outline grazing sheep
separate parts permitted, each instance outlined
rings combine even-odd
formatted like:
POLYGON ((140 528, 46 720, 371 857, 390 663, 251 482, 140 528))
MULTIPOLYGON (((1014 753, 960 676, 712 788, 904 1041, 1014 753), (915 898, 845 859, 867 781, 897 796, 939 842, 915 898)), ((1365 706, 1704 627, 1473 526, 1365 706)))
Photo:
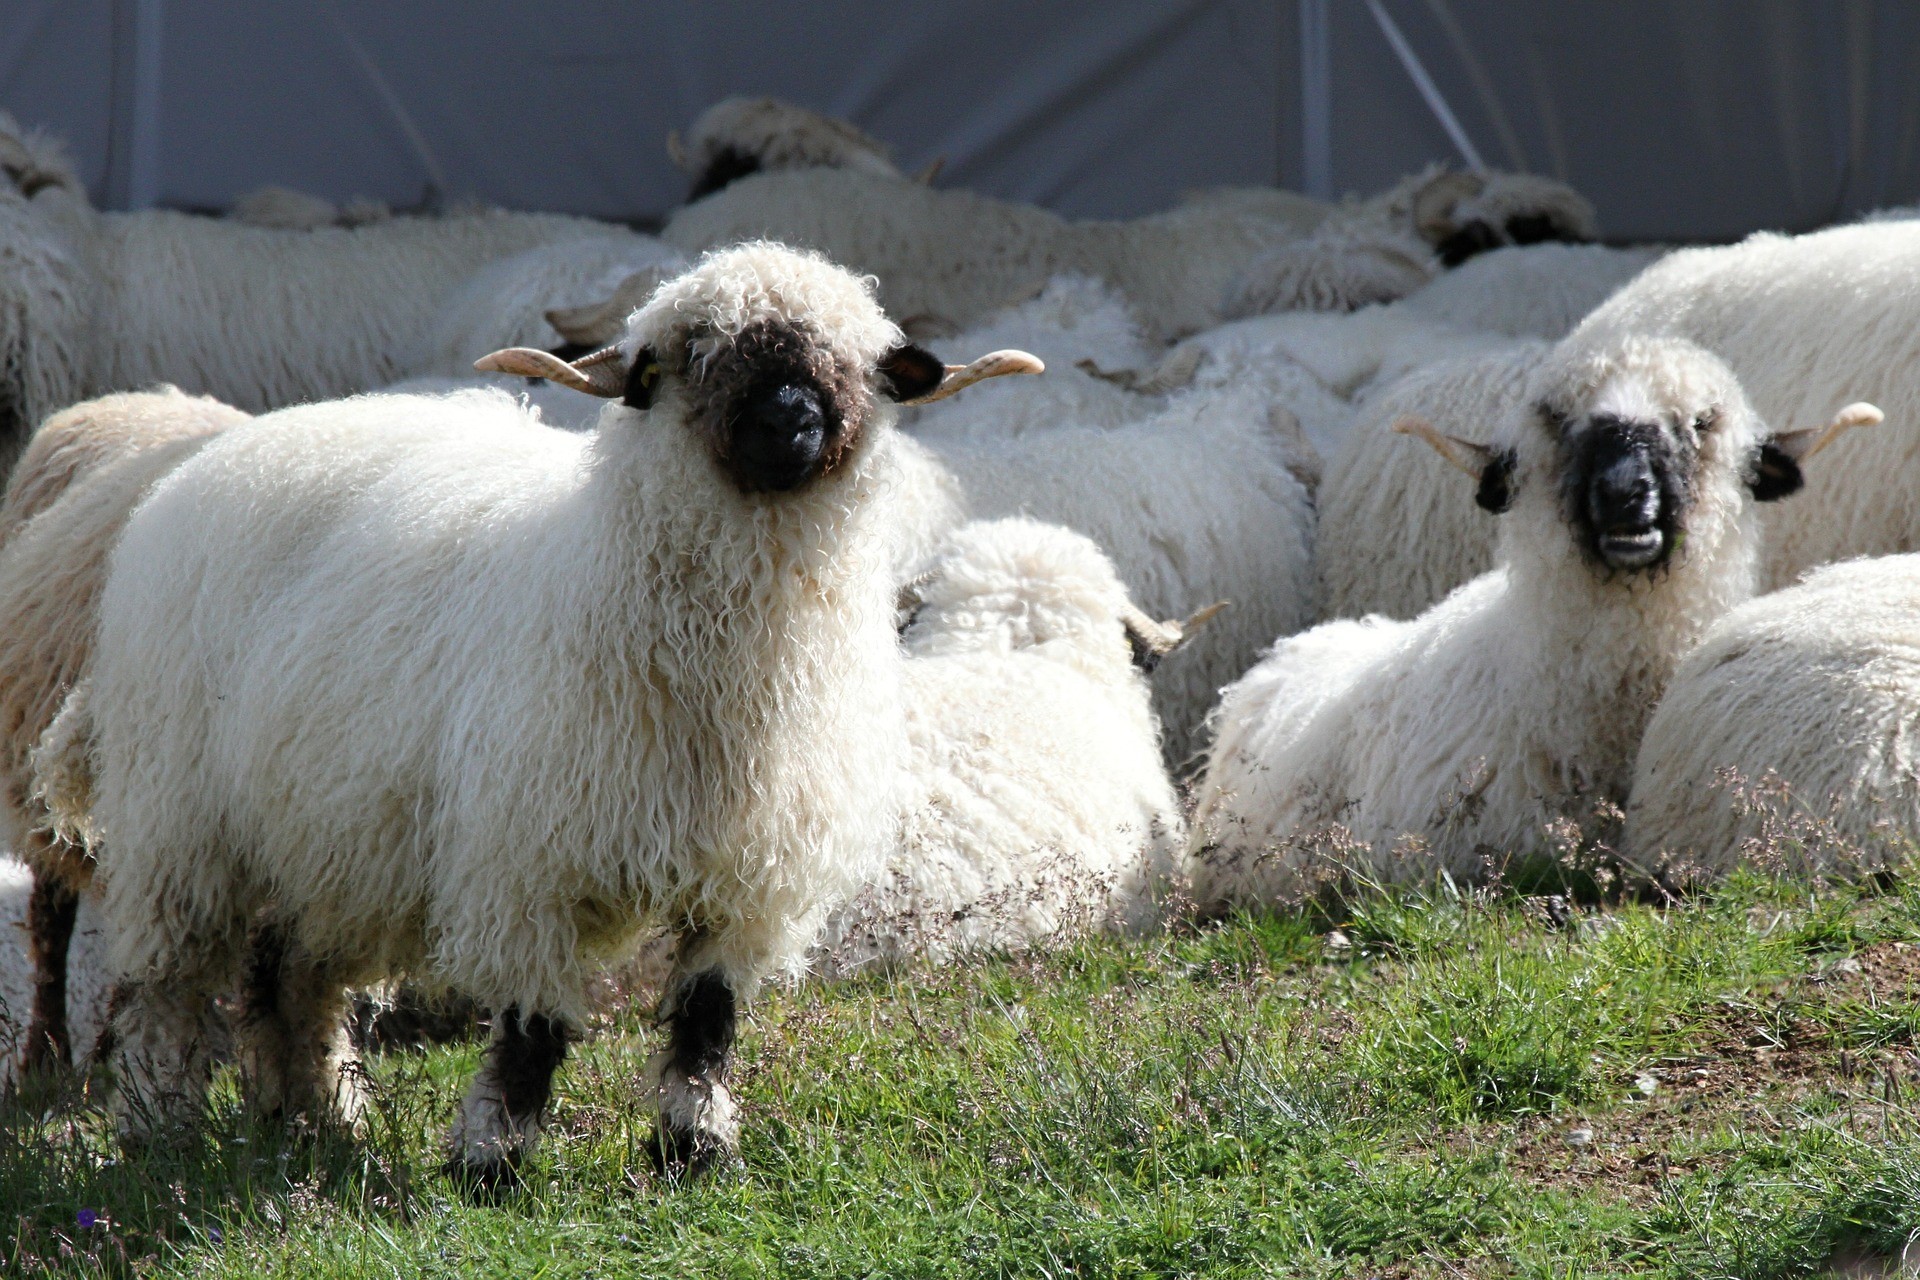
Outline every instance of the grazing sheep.
POLYGON ((1716 622, 1675 674, 1642 739, 1627 818, 1627 845, 1638 861, 1683 878, 1719 874, 1749 857, 1787 863, 1786 871, 1857 874, 1899 867, 1920 847, 1920 740, 1920 555, 1904 555, 1848 561, 1818 570, 1797 585, 1752 600, 1716 622))
POLYGON ((1110 562, 1089 540, 1064 529, 1019 519, 963 527, 909 594, 902 695, 906 710, 908 790, 892 854, 878 880, 835 914, 815 952, 814 972, 836 978, 870 963, 898 964, 920 956, 939 962, 965 951, 1020 947, 1105 926, 1145 928, 1159 916, 1161 899, 1174 880, 1185 831, 1149 704, 1148 670, 1183 639, 1181 626, 1154 622, 1131 603, 1110 562))
POLYGON ((1755 409, 1771 422, 1806 420, 1822 406, 1850 399, 1871 400, 1888 412, 1889 428, 1843 440, 1810 481, 1811 499, 1766 513, 1763 589, 1788 585, 1811 567, 1847 558, 1920 551, 1920 357, 1911 316, 1912 282, 1920 276, 1920 221, 1888 221, 1838 227, 1803 236, 1756 235, 1737 245, 1677 251, 1645 270, 1588 317, 1575 334, 1597 338, 1631 332, 1662 333, 1688 339, 1720 356, 1737 373, 1755 409))
POLYGON ((1193 391, 1171 398, 1153 415, 1114 427, 1063 426, 1011 437, 919 430, 909 476, 910 505, 979 517, 1025 516, 1069 527, 1089 537, 1111 557, 1121 580, 1142 609, 1155 616, 1178 617, 1215 601, 1231 604, 1154 682, 1154 700, 1171 762, 1185 762, 1200 745, 1201 724, 1221 685, 1237 677, 1272 638, 1304 627, 1313 619, 1312 502, 1301 473, 1308 451, 1291 416, 1252 391, 1193 391))
MULTIPOLYGON (((83 190, 57 180, 26 188, 0 188, 0 464, 10 464, 29 428, 55 410, 91 395, 146 386, 165 379, 250 410, 350 393, 390 383, 454 286, 489 261, 542 244, 605 234, 608 226, 581 218, 497 212, 395 219, 353 229, 276 230, 172 212, 101 213, 88 206, 83 190)), ((48 144, 0 121, 0 154, 48 144)))
POLYGON ((1416 617, 1461 585, 1492 568, 1498 523, 1441 457, 1393 427, 1408 416, 1424 418, 1444 434, 1485 444, 1502 420, 1525 403, 1530 376, 1551 349, 1545 342, 1521 341, 1490 352, 1443 361, 1407 375, 1364 401, 1341 445, 1333 451, 1318 493, 1319 522, 1315 547, 1322 619, 1357 618, 1376 613, 1401 620, 1416 617))
MULTIPOLYGON (((1759 558, 1753 503, 1790 494, 1801 482, 1797 460, 1826 441, 1818 430, 1770 437, 1723 363, 1685 342, 1633 338, 1601 346, 1564 345, 1538 372, 1527 400, 1491 446, 1452 440, 1422 422, 1407 424, 1476 477, 1479 502, 1502 515, 1501 567, 1471 582, 1413 621, 1334 621, 1279 644, 1222 699, 1191 833, 1197 900, 1209 905, 1300 896, 1342 861, 1367 878, 1482 877, 1507 861, 1548 851, 1555 823, 1587 820, 1596 804, 1624 804, 1639 736, 1673 669, 1713 620, 1751 593, 1759 558)), ((1845 409, 1828 431, 1878 418, 1869 405, 1845 409)))
POLYGON ((661 1121, 652 1150, 663 1169, 699 1169, 733 1150, 737 1117, 725 1082, 738 1000, 804 948, 836 898, 862 881, 890 831, 902 736, 889 543, 894 472, 891 401, 915 399, 1034 362, 1000 355, 958 375, 904 341, 857 276, 773 244, 717 252, 655 293, 616 346, 569 364, 537 349, 495 353, 482 368, 549 377, 613 400, 591 434, 552 431, 496 390, 437 397, 376 396, 288 409, 226 433, 172 473, 127 523, 102 596, 94 669, 46 734, 36 764, 49 804, 95 850, 124 1003, 115 1021, 122 1126, 133 1137, 197 1116, 207 1076, 199 1020, 249 948, 240 1032, 254 1103, 268 1109, 353 1108, 337 1026, 344 987, 404 972, 469 994, 493 1011, 492 1042, 451 1132, 453 1170, 483 1187, 504 1181, 536 1140, 552 1077, 584 1019, 591 975, 651 923, 678 935, 675 969, 661 1006, 669 1043, 650 1069, 661 1121))
POLYGON ((738 96, 721 100, 702 113, 690 127, 685 141, 670 133, 666 144, 673 162, 693 179, 687 200, 696 201, 744 177, 757 172, 818 168, 848 169, 895 180, 903 177, 891 160, 891 148, 847 122, 772 97, 750 98, 738 96))
POLYGON ((675 212, 660 236, 688 254, 764 235, 812 248, 851 269, 876 275, 889 313, 965 327, 1038 291, 1056 274, 1092 274, 1116 286, 1135 307, 1153 341, 1165 341, 1215 324, 1215 306, 1227 284, 1256 253, 1298 236, 1297 224, 1228 202, 1203 202, 1128 221, 1068 221, 1037 207, 846 169, 811 169, 751 174, 675 212))
POLYGON ((31 753, 71 687, 83 679, 90 665, 99 593, 106 577, 108 556, 130 512, 156 480, 222 430, 248 420, 248 415, 212 400, 163 389, 87 401, 53 416, 34 434, 0 504, 0 817, 8 846, 34 873, 25 938, 35 977, 34 997, 24 1036, 23 1066, 29 1070, 70 1063, 73 1055, 67 1017, 68 955, 81 900, 92 880, 93 864, 83 847, 52 834, 45 809, 32 797, 31 753))
POLYGON ((393 216, 390 208, 382 201, 357 199, 342 207, 323 197, 280 186, 267 186, 247 193, 238 198, 226 216, 233 221, 255 226, 288 230, 310 230, 331 226, 354 227, 385 220, 393 216))
POLYGON ((1351 201, 1328 215, 1305 237, 1273 247, 1247 263, 1221 296, 1219 314, 1226 320, 1292 310, 1350 310, 1407 296, 1446 269, 1503 245, 1591 241, 1598 234, 1592 206, 1563 183, 1526 174, 1457 172, 1434 166, 1367 200, 1351 201))

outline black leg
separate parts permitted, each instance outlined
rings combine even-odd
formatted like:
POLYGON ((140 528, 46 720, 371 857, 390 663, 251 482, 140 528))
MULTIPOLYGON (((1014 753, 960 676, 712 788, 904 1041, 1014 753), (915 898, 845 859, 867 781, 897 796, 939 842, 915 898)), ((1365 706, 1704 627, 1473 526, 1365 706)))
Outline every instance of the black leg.
POLYGON ((68 958, 80 896, 63 881, 43 871, 35 871, 27 915, 30 952, 36 978, 23 1066, 28 1073, 71 1065, 72 1058, 67 1013, 68 958))
POLYGON ((670 1175, 697 1174, 733 1154, 736 1131, 734 1104, 725 1084, 730 1055, 736 1036, 737 1011, 734 993, 717 971, 707 969, 675 985, 663 1005, 661 1017, 669 1032, 669 1044, 658 1062, 659 1118, 650 1153, 659 1172, 670 1175))
POLYGON ((447 1167, 448 1175, 479 1195, 496 1195, 517 1186, 517 1168, 536 1141, 551 1094, 553 1076, 564 1059, 570 1034, 565 1022, 540 1014, 525 1015, 510 1006, 495 1015, 491 1042, 481 1069, 473 1081, 451 1135, 452 1152, 447 1167))

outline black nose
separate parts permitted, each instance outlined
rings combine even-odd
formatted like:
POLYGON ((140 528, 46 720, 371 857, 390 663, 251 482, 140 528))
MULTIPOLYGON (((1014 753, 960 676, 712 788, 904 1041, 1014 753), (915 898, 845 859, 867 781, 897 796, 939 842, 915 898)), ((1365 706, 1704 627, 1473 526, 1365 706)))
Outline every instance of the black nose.
POLYGON ((1604 561, 1615 568, 1641 568, 1659 561, 1669 549, 1665 530, 1661 526, 1662 494, 1650 447, 1638 440, 1605 440, 1596 447, 1587 498, 1589 520, 1595 540, 1595 549, 1604 561))
POLYGON ((787 492, 812 478, 825 452, 829 431, 828 417, 819 391, 809 385, 789 383, 763 388, 749 393, 742 400, 733 421, 729 461, 743 488, 753 491, 787 492))

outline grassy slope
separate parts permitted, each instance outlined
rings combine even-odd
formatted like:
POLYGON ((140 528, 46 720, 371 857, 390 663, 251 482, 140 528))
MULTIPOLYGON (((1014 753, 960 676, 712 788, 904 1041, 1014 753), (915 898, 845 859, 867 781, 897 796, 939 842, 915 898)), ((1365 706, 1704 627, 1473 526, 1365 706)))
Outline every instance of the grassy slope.
POLYGON ((250 1126, 226 1090, 201 1147, 169 1159, 119 1159, 97 1109, 14 1105, 0 1123, 0 1271, 253 1275, 1159 1276, 1810 1275, 1842 1248, 1892 1252, 1920 1222, 1920 1150, 1911 1128, 1920 889, 1867 897, 1751 881, 1674 911, 1625 906, 1553 929, 1527 901, 1375 899, 1342 921, 1343 948, 1306 916, 1263 917, 1170 937, 1101 943, 958 971, 773 996, 743 1039, 744 1168, 683 1189, 655 1185, 641 1149, 649 1121, 631 1102, 651 1036, 643 1016, 615 1015, 564 1069, 552 1129, 523 1194, 503 1207, 469 1206, 435 1174, 438 1135, 477 1056, 473 1047, 388 1055, 372 1064, 381 1103, 363 1139, 250 1126), (79 1228, 80 1209, 106 1214, 106 1224, 79 1228))

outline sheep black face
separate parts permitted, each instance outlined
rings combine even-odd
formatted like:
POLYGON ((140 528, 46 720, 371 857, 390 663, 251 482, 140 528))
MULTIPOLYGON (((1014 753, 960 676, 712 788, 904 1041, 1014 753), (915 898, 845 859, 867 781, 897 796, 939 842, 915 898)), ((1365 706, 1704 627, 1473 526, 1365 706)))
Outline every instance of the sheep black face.
POLYGON ((1699 460, 1697 432, 1708 423, 1678 424, 1601 412, 1559 427, 1563 508, 1583 553, 1616 571, 1648 570, 1664 562, 1679 544, 1693 496, 1692 480, 1699 460))
POLYGON ((857 440, 872 409, 872 396, 863 378, 802 324, 776 320, 753 324, 733 338, 700 368, 690 371, 688 391, 693 421, 705 432, 715 457, 736 486, 744 493, 787 493, 835 470, 857 440))

